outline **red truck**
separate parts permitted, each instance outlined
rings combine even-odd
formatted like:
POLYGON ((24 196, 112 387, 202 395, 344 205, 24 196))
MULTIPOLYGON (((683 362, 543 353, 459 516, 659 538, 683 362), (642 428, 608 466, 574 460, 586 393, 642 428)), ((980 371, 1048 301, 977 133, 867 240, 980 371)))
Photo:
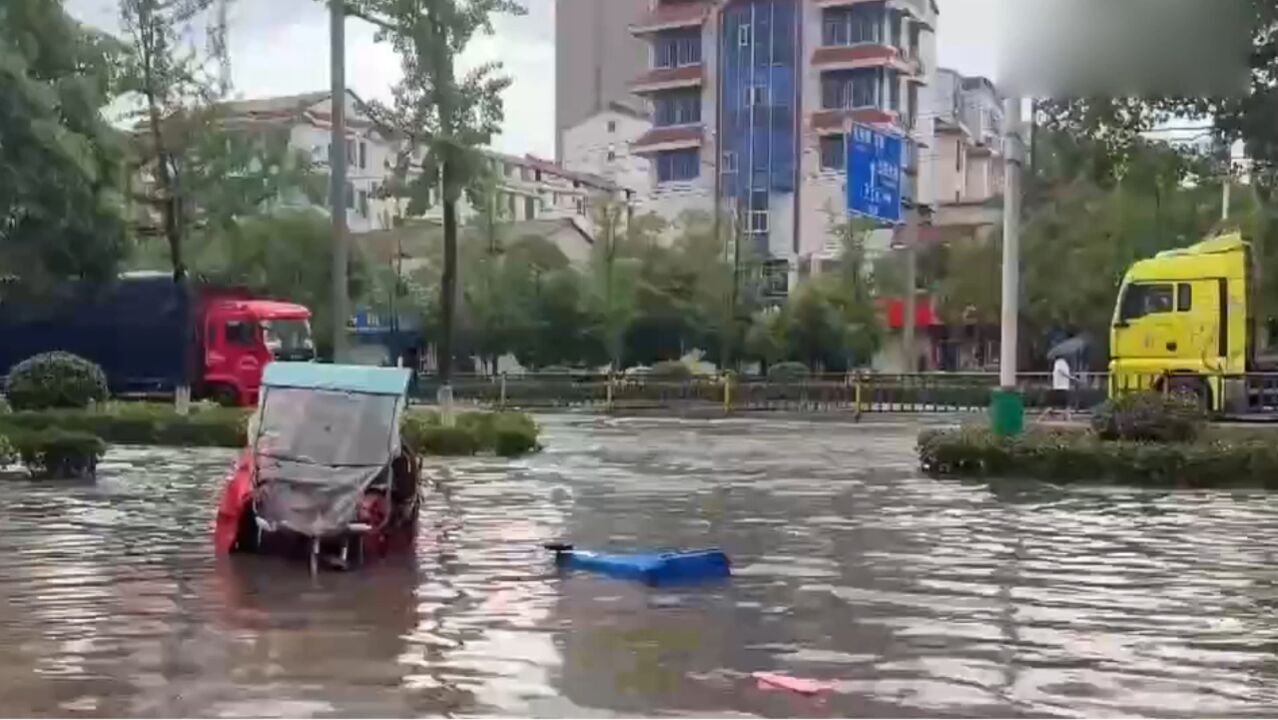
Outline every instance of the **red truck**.
POLYGON ((13 365, 32 355, 57 350, 75 353, 102 366, 113 394, 172 394, 181 386, 190 387, 193 399, 211 399, 231 406, 256 404, 264 365, 275 359, 299 361, 313 360, 315 353, 310 326, 311 311, 302 305, 258 298, 247 290, 192 284, 185 293, 167 273, 127 273, 105 288, 77 284, 57 299, 25 304, 0 302, 0 375, 6 374, 13 365))

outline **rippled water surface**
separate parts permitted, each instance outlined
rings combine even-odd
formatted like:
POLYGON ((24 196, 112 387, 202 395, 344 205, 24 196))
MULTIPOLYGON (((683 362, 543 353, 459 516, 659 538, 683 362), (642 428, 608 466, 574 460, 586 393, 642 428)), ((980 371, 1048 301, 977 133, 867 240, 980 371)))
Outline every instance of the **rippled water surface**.
POLYGON ((938 481, 919 477, 912 453, 916 427, 757 420, 707 422, 544 417, 548 452, 525 460, 471 459, 432 465, 433 485, 414 557, 355 573, 309 577, 305 568, 259 557, 215 561, 208 544, 211 515, 231 453, 128 449, 112 451, 96 484, 0 483, 0 707, 5 715, 635 715, 1249 715, 1278 713, 1277 506, 1266 494, 1151 491, 938 481), (733 558, 737 575, 726 584, 675 591, 554 571, 540 544, 551 540, 622 547, 721 545, 733 558), (759 669, 830 681, 835 691, 818 698, 760 690, 749 677, 759 669))

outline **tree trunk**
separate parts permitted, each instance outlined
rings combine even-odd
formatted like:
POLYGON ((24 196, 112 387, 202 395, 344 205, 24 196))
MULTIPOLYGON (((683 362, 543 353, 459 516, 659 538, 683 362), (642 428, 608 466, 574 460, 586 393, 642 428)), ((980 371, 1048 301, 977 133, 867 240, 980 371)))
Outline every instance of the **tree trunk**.
MULTIPOLYGON (((457 233, 456 200, 445 197, 443 204, 444 266, 442 275, 440 304, 441 310, 441 331, 438 344, 439 350, 438 364, 441 383, 448 384, 451 380, 453 361, 453 346, 456 305, 456 294, 458 265, 457 250, 457 233)), ((449 170, 444 168, 445 186, 448 182, 449 170)))

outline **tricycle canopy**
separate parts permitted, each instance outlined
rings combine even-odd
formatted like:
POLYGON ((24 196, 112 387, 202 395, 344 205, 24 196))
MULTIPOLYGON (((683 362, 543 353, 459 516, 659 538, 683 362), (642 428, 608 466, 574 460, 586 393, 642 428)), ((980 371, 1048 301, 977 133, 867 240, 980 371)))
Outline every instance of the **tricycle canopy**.
POLYGON ((266 366, 255 432, 250 439, 256 470, 254 484, 255 510, 259 519, 272 528, 285 528, 314 538, 345 532, 356 516, 361 498, 373 483, 387 480, 392 462, 400 453, 400 418, 405 406, 410 371, 402 369, 277 362, 266 366))

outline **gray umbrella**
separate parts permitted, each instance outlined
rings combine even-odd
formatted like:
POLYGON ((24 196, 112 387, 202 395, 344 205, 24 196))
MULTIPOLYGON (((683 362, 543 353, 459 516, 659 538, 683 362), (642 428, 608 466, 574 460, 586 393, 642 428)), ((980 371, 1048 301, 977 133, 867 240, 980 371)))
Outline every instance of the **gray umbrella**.
POLYGON ((1087 338, 1080 335, 1071 338, 1059 343, 1050 350, 1047 356, 1049 360, 1055 360, 1062 357, 1067 358, 1075 358, 1084 354, 1087 350, 1089 343, 1087 338))

